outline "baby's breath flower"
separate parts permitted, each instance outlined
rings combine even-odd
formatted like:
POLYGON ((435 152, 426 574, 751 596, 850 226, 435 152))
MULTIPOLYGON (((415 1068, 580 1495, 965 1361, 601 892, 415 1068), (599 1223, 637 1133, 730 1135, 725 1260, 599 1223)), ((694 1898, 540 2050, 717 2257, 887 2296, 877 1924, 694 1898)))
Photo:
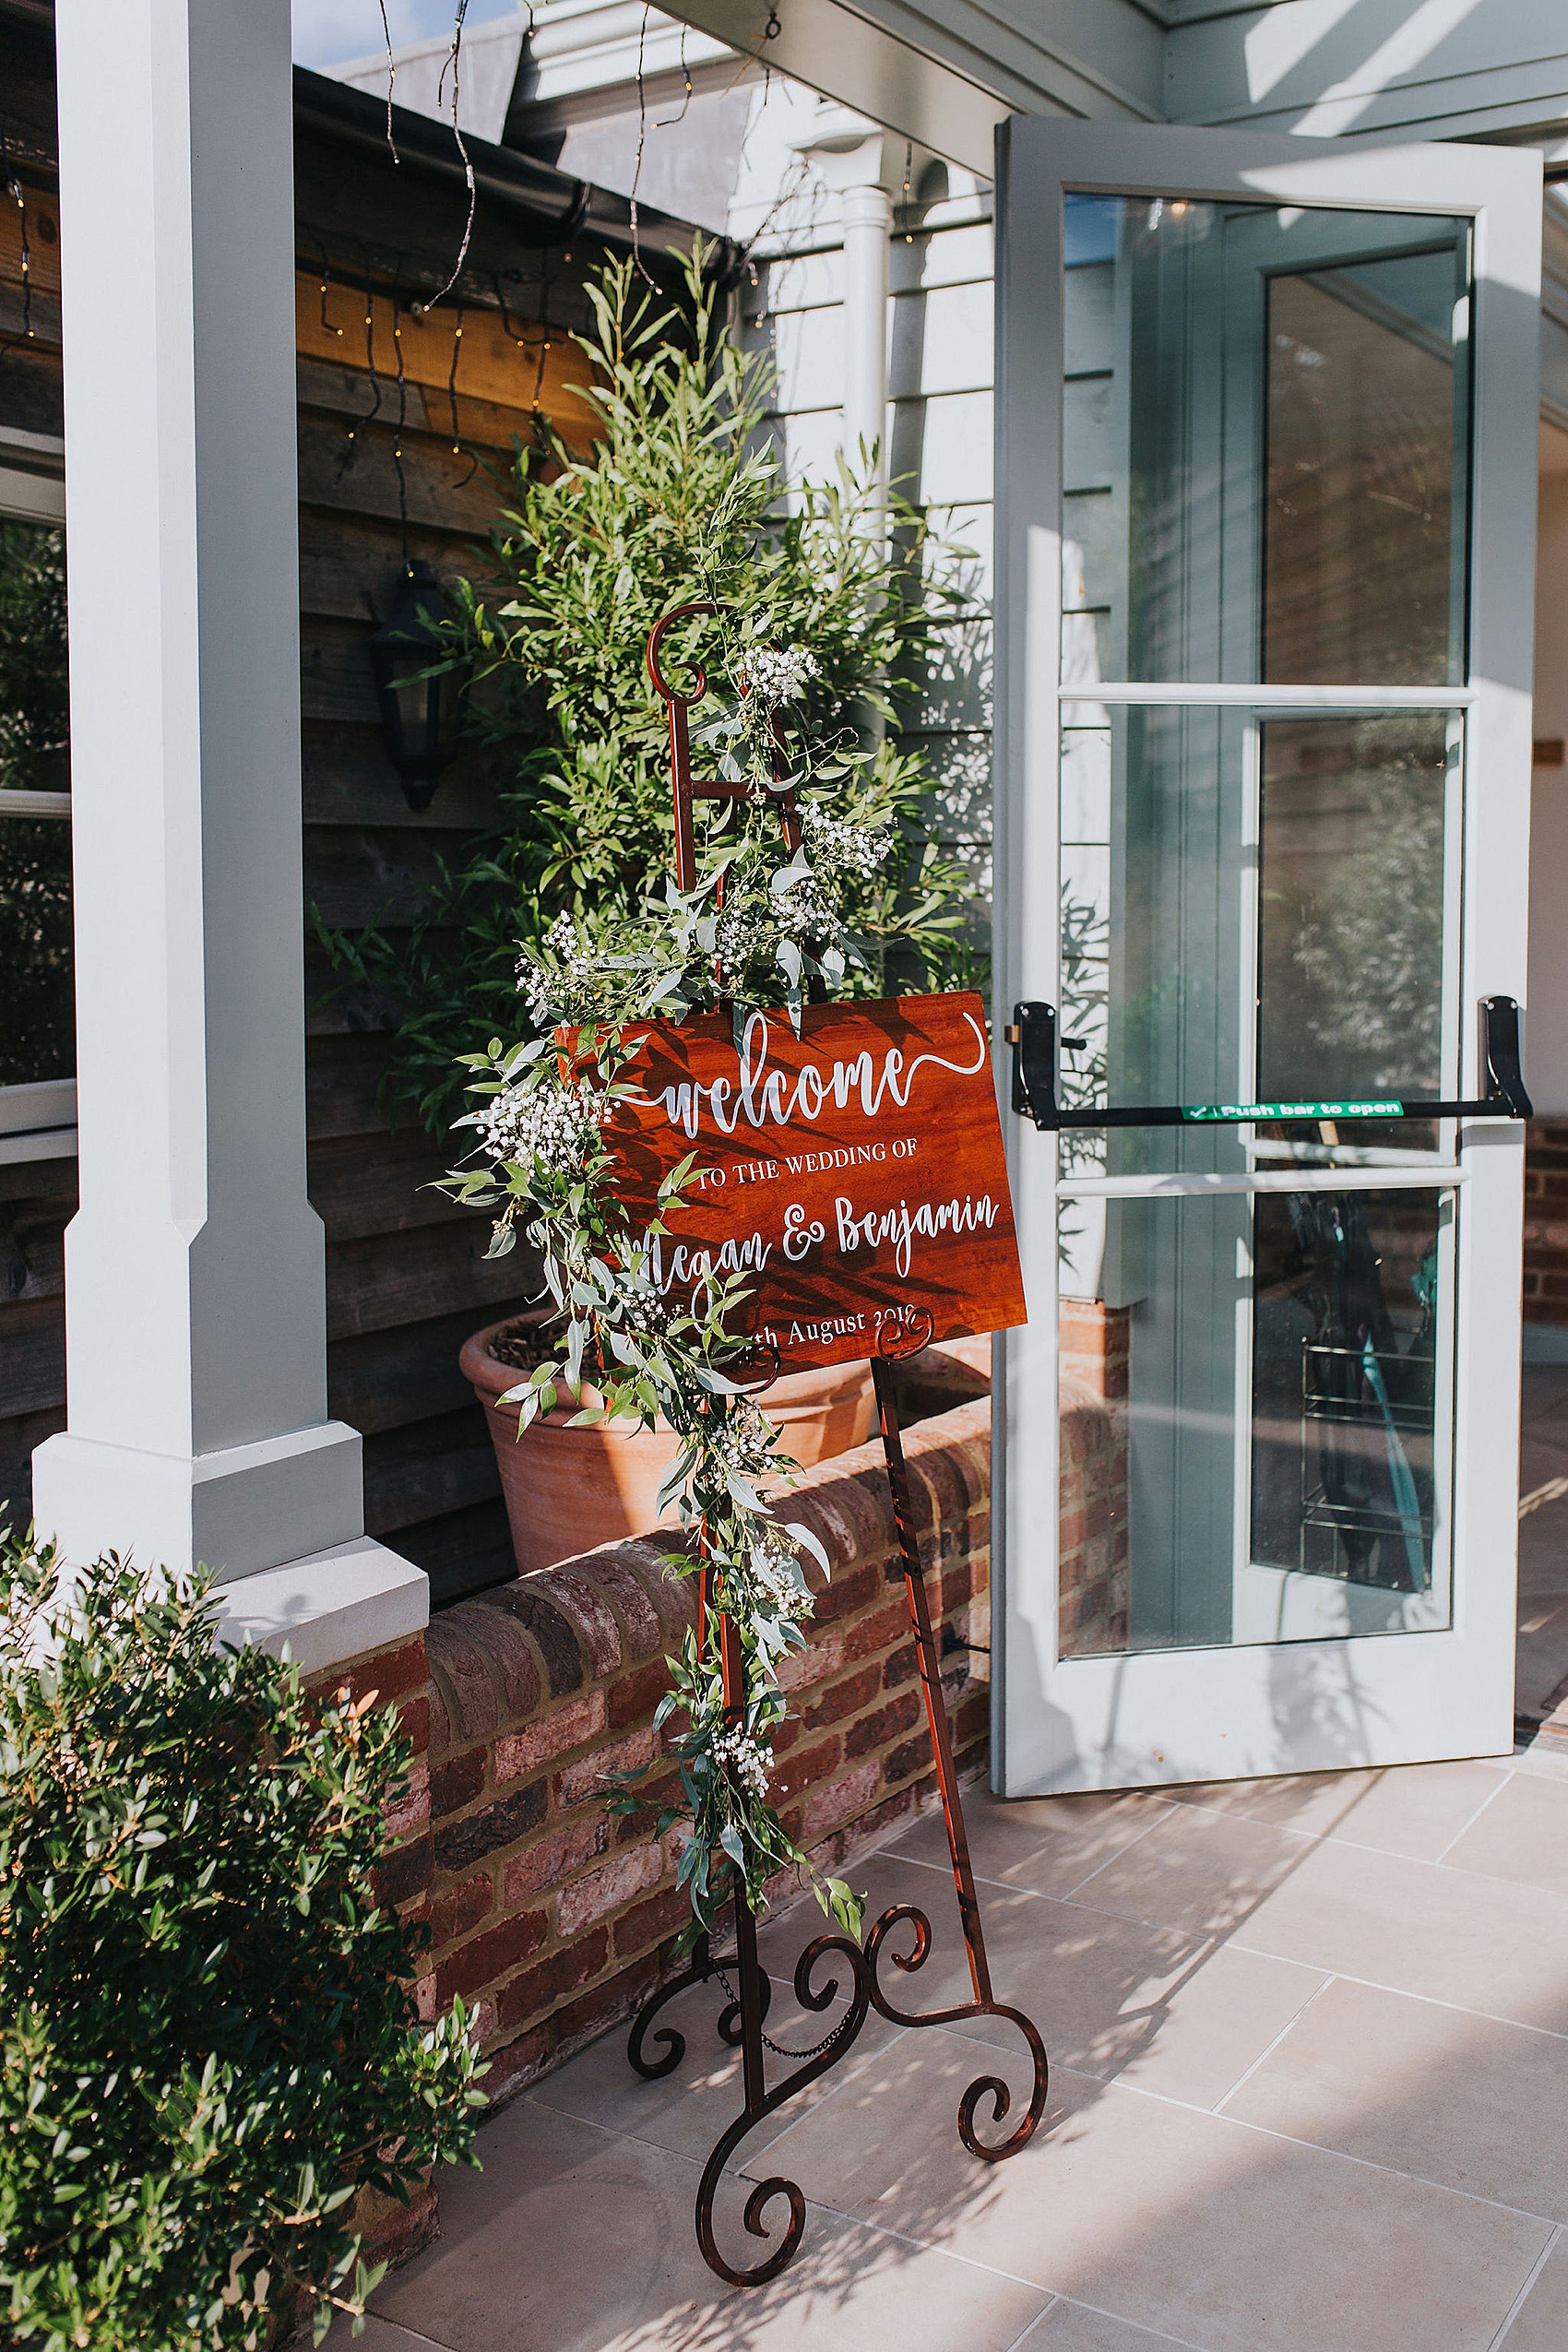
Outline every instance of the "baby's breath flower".
POLYGON ((506 1088, 485 1103, 474 1116, 481 1150, 495 1163, 514 1162, 564 1173, 579 1170, 606 1115, 607 1097, 584 1085, 537 1084, 506 1088))
POLYGON ((822 876, 834 878, 874 877, 885 865, 895 846, 894 827, 888 824, 870 826, 835 817, 818 802, 807 802, 801 810, 803 840, 806 851, 822 876))
POLYGON ((767 1752, 750 1735, 739 1728, 723 1728, 713 1733, 710 1743, 710 1753, 715 1764, 727 1772, 744 1791, 758 1800, 766 1799, 770 1758, 767 1752))
POLYGON ((818 666, 814 655, 807 648, 756 646, 745 654, 742 676, 749 695, 762 707, 771 710, 782 703, 797 699, 806 683, 817 675, 818 666))

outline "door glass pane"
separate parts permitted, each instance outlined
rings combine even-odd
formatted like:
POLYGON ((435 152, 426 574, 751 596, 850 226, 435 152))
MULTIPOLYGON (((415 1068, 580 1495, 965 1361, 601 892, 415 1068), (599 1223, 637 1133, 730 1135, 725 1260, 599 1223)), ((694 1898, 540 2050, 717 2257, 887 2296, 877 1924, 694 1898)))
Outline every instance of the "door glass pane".
POLYGON ((1065 1228, 1094 1215, 1121 1229, 1106 1249, 1120 1276, 1109 1297, 1062 1303, 1060 1631, 1063 1656, 1431 1630, 1449 1623, 1448 1503, 1452 1416, 1454 1195, 1425 1189, 1063 1202, 1065 1228))
POLYGON ((1464 544, 1455 545, 1455 259, 1452 247, 1330 270, 1274 275, 1267 284, 1265 677, 1271 683, 1455 683, 1459 678, 1464 544))
POLYGON ((1110 680, 1431 684, 1462 683, 1468 394, 1468 229, 1458 219, 1070 194, 1065 200, 1063 681, 1071 685, 1110 680))
POLYGON ((63 532, 23 521, 0 520, 0 973, 4 973, 5 1019, 0 1025, 0 1087, 68 1076, 75 1068, 69 823, 62 817, 37 814, 35 803, 14 803, 29 813, 8 814, 6 794, 69 791, 64 551, 63 532))
MULTIPOLYGON (((1456 883, 1447 852, 1458 844, 1459 730, 1444 714, 1266 722, 1261 729, 1261 803, 1259 830, 1257 1099, 1267 1100, 1441 1094, 1443 1071, 1445 901, 1456 883)), ((1343 1140, 1366 1147, 1432 1148, 1436 1132, 1428 1124, 1358 1123, 1343 1140)), ((1290 1139, 1313 1147, 1293 1157, 1324 1158, 1321 1124, 1261 1127, 1259 1141, 1290 1139)))
MULTIPOLYGON (((1455 1086, 1462 737, 1455 715, 1417 713, 1258 722, 1241 710, 1116 707, 1085 701, 1064 704, 1062 759, 1062 1034, 1061 1102, 1070 1107, 1340 1100, 1446 1093, 1455 1086)), ((1063 1164, 1082 1173, 1241 1172, 1291 1160, 1353 1166, 1434 1150, 1438 1133, 1429 1123, 1320 1122, 1068 1131, 1063 1164)))

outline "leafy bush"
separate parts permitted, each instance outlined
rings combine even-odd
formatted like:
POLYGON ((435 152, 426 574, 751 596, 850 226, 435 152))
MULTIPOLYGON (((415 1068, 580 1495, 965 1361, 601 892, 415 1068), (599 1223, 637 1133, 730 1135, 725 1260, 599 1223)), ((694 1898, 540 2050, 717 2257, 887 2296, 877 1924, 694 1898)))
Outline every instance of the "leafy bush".
MULTIPOLYGON (((895 985, 972 985, 970 878, 932 840, 934 781, 921 756, 886 734, 961 593, 932 579, 923 520, 896 497, 877 518, 847 472, 834 485, 790 489, 766 420, 772 365, 733 343, 699 245, 692 259, 686 313, 660 304, 626 264, 610 264, 589 289, 598 324, 580 342, 600 426, 590 456, 518 443, 484 573, 462 588, 454 642, 474 679, 469 721, 504 767, 501 828, 472 839, 464 862, 447 873, 410 935, 330 939, 339 965, 392 993, 405 1016, 391 1084, 434 1125, 457 1107, 461 1078, 454 1056, 518 1030, 517 952, 540 946, 557 917, 612 942, 671 867, 673 839, 665 709, 647 676, 643 654, 654 623, 686 600, 722 601, 733 612, 673 630, 662 649, 667 676, 682 680, 700 658, 714 682, 696 720, 738 722, 749 658, 779 642, 812 657, 799 713, 799 739, 826 747, 836 764, 835 814, 847 825, 899 827, 904 854, 862 877, 847 911, 866 953, 841 992, 883 994, 895 985)), ((732 817, 698 807, 699 830, 721 852, 732 817)))
POLYGON ((0 1539, 0 2345, 127 2352, 259 2346, 286 2326, 301 2289, 315 2297, 318 2341, 336 2308, 359 2311, 381 2271, 365 2264, 350 2220, 356 2191, 367 2187, 405 2204, 434 2159, 471 2159, 478 2067, 460 2005, 441 2024, 422 2028, 411 2000, 411 1938, 372 1885, 385 1809, 408 1764, 394 1712, 365 1699, 313 1710, 295 1669, 257 1648, 216 1651, 207 1577, 148 1579, 111 1555, 65 1587, 53 1552, 0 1539))

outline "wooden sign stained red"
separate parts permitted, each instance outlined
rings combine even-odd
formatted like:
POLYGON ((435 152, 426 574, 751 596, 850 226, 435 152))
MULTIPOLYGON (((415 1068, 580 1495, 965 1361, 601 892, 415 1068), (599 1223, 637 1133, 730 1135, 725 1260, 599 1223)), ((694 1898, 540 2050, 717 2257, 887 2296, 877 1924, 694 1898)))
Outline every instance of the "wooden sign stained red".
POLYGON ((695 1176, 655 1241, 655 1278, 672 1301, 701 1292, 707 1269, 743 1276, 750 1289, 746 1323, 787 1372, 851 1360, 925 1334, 934 1340, 982 1333, 1025 1322, 1025 1303, 981 999, 970 992, 805 1007, 798 1036, 786 1011, 753 1012, 738 1043, 727 1016, 651 1024, 626 1033, 638 1048, 624 1077, 637 1095, 617 1104, 605 1134, 622 1166, 615 1186, 636 1218, 651 1216, 659 1181, 690 1152, 697 1154, 695 1176))

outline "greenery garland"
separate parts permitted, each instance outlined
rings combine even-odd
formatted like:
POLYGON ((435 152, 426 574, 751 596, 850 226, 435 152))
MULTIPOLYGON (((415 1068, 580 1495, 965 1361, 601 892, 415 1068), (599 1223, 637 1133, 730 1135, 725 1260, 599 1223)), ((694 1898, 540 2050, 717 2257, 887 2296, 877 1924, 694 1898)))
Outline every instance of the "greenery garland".
MULTIPOLYGON (((712 1604, 701 1632, 688 1633, 656 1722, 682 1710, 687 1728, 674 1744, 690 1831, 677 1871, 703 1930, 737 1884, 754 1910, 765 1907, 766 1882, 789 1867, 809 1876, 826 1912, 858 1935, 861 1907, 845 1881, 819 1875, 767 1800, 771 1740, 787 1711, 777 1674, 814 1607, 800 1552, 829 1563, 810 1529, 777 1519, 761 1488, 797 1470, 746 1384, 745 1279, 711 1274, 691 1307, 667 1302, 651 1275, 652 1244, 695 1176, 691 1153, 662 1182, 653 1223, 635 1227, 617 1194, 604 1124, 631 1088, 621 1075, 636 1051, 629 1025, 725 1008, 740 1028, 750 1009, 785 1003, 797 1023, 806 995, 835 991, 869 966, 870 949, 846 920, 850 895, 902 854, 896 826, 879 814, 865 778, 875 758, 843 738, 816 742, 795 717, 812 659, 720 618, 731 697, 696 733, 746 793, 708 825, 698 886, 684 894, 671 882, 607 939, 564 916, 518 962, 518 983, 534 1021, 557 1032, 464 1057, 478 1106, 457 1123, 478 1131, 474 1152, 445 1182, 459 1200, 495 1211, 491 1254, 510 1251, 519 1232, 539 1247, 558 1317, 558 1350, 501 1400, 519 1405, 519 1433, 565 1396, 576 1403, 573 1427, 621 1418, 651 1428, 661 1414, 682 1443, 659 1497, 695 1538, 687 1573, 708 1566, 712 1604), (738 1634, 743 1691, 727 1710, 722 1672, 723 1621, 738 1634), (792 852, 784 841, 778 797, 796 794, 802 837, 792 852)), ((612 1801, 636 1811, 644 1800, 624 1787, 612 1801)), ((667 1809, 659 1834, 682 1815, 667 1809)))

